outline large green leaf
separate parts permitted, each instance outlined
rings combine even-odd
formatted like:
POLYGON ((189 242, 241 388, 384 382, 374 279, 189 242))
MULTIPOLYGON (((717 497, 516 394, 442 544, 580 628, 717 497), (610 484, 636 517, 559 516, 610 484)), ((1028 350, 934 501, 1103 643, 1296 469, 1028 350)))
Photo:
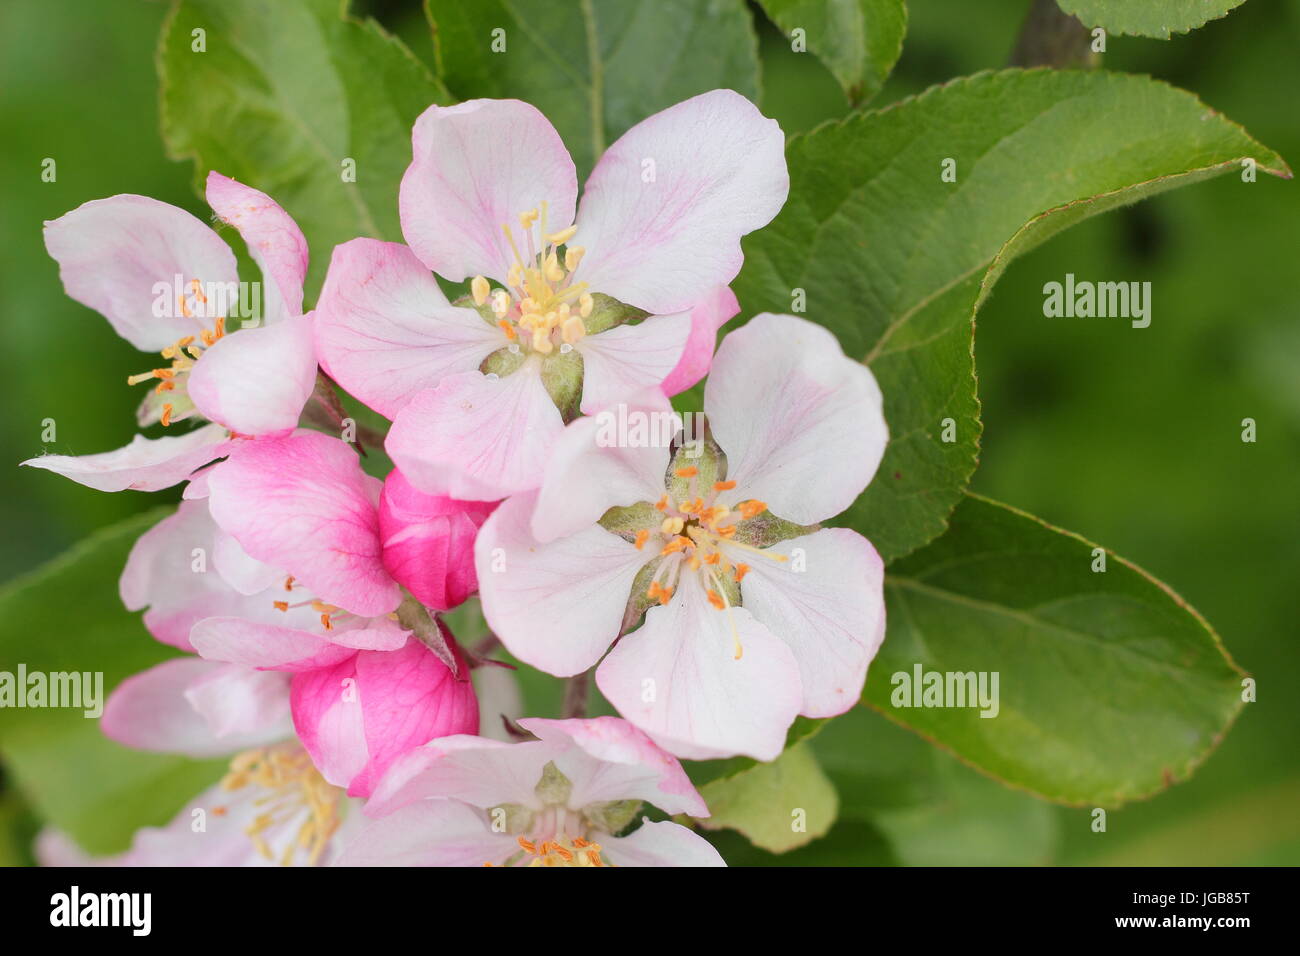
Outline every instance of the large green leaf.
POLYGON ((799 293, 806 297, 806 317, 835 331, 848 354, 864 357, 881 384, 892 441, 875 480, 844 519, 870 537, 886 561, 906 554, 940 533, 976 465, 980 427, 973 358, 973 312, 1008 260, 1082 218, 1183 184, 1237 168, 1242 157, 1253 157, 1267 173, 1291 175, 1281 158, 1189 94, 1148 78, 1100 72, 1061 72, 1041 70, 988 72, 939 87, 883 110, 860 114, 792 139, 786 150, 791 179, 790 199, 774 222, 745 239, 746 264, 735 285, 744 311, 791 312, 799 293), (942 181, 941 163, 955 159, 956 182, 942 181), (943 442, 943 420, 953 418, 955 441, 943 442))
POLYGON ((1246 0, 1057 0, 1059 6, 1090 27, 1100 26, 1115 34, 1130 34, 1169 39, 1172 33, 1185 33, 1202 26, 1211 20, 1222 18, 1246 0))
POLYGON ((334 245, 362 235, 400 241, 396 196, 401 176, 411 159, 410 132, 414 120, 429 104, 450 102, 445 90, 407 48, 372 22, 346 17, 347 0, 178 0, 163 27, 158 53, 163 136, 174 158, 193 158, 199 191, 209 170, 216 170, 268 193, 292 214, 306 235, 312 252, 310 287, 318 287, 334 245), (205 52, 194 51, 196 29, 204 31, 205 52), (346 180, 344 162, 355 163, 355 181, 346 180))
MULTIPOLYGON (((97 722, 76 709, 6 709, 0 710, 0 756, 33 810, 45 821, 72 835, 88 852, 107 853, 125 849, 135 828, 164 823, 188 800, 218 777, 224 764, 129 750, 103 737, 97 722)), ((127 676, 175 655, 173 651, 151 639, 136 616, 123 609, 116 585, 133 541, 166 513, 161 508, 129 519, 90 537, 62 556, 10 583, 0 593, 0 659, 11 673, 22 663, 29 672, 102 672, 105 695, 127 676)))
POLYGON ((1057 810, 1023 792, 1014 791, 962 765, 959 761, 863 706, 830 721, 810 744, 840 795, 840 821, 866 821, 887 840, 897 861, 909 865, 1040 865, 1050 862, 1057 847, 1057 810))
POLYGON ((1113 806, 1151 794, 1189 776, 1219 740, 1242 707, 1242 676, 1209 625, 1177 595, 1130 563, 1106 551, 1104 571, 1094 571, 1100 549, 1084 539, 988 499, 968 495, 952 515, 949 531, 923 550, 892 566, 886 580, 888 634, 868 676, 865 699, 879 710, 1002 781, 1065 804, 1113 806), (899 674, 915 675, 917 665, 925 672, 998 675, 996 716, 984 717, 976 706, 911 706, 899 674))
POLYGON ((459 97, 511 97, 528 101, 544 112, 561 134, 576 163, 581 181, 608 144, 644 117, 699 93, 724 86, 757 100, 759 83, 756 35, 743 0, 549 0, 545 3, 528 3, 521 0, 425 0, 435 32, 439 75, 459 97), (504 52, 493 52, 493 42, 504 43, 504 52))
POLYGON ((760 4, 775 23, 789 35, 801 29, 808 49, 823 61, 845 91, 850 103, 857 106, 870 99, 878 92, 900 55, 907 26, 907 10, 903 0, 759 0, 760 4))

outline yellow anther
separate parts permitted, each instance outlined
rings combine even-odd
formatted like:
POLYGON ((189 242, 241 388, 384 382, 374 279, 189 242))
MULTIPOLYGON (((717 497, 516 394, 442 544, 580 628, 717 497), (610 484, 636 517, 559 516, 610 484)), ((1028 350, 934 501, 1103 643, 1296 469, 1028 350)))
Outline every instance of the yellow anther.
POLYGON ((695 477, 698 473, 698 468, 695 466, 688 466, 675 469, 674 473, 676 477, 685 478, 695 477))
POLYGON ((570 344, 574 344, 581 340, 586 334, 585 326, 582 319, 576 316, 571 316, 563 321, 561 328, 561 334, 564 342, 570 344))
POLYGON ((635 547, 639 550, 643 549, 650 533, 648 529, 642 529, 636 534, 635 547))
POLYGON ((519 214, 518 221, 523 229, 529 230, 538 217, 538 210, 535 208, 526 212, 519 214))
POLYGON ((564 265, 569 272, 576 270, 582 259, 585 254, 585 248, 580 246, 576 246, 566 249, 564 265))
POLYGON ((532 342, 532 346, 534 350, 544 355, 548 354, 553 351, 554 346, 550 338, 549 331, 544 328, 539 328, 533 331, 532 342))
POLYGON ((491 305, 492 310, 498 319, 502 319, 508 314, 510 307, 510 295, 502 289, 498 289, 492 294, 491 305))
POLYGON ((577 226, 573 225, 565 229, 550 234, 544 237, 548 242, 557 246, 566 242, 576 234, 577 230, 577 226))
POLYGON ((684 526, 683 518, 677 517, 664 518, 660 529, 663 534, 671 536, 680 534, 684 526))
POLYGON ((545 263, 544 276, 547 281, 551 283, 557 283, 564 279, 565 272, 560 266, 556 255, 553 253, 546 258, 545 263))
POLYGON ((477 306, 481 306, 485 304, 488 298, 490 291, 490 286, 488 281, 483 275, 475 275, 471 282, 471 291, 473 300, 477 306))
POLYGON ((592 297, 589 293, 583 293, 579 298, 579 314, 584 318, 589 317, 592 312, 594 305, 594 301, 592 297))

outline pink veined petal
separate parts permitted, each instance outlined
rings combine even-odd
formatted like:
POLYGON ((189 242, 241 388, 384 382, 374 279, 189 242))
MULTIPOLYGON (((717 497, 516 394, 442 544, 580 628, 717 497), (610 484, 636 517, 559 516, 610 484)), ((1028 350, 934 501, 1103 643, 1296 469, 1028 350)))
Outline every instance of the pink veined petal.
POLYGON ((190 372, 187 390, 200 414, 246 437, 277 437, 289 434, 295 427, 316 383, 316 360, 312 335, 312 316, 294 315, 273 324, 238 330, 220 339, 203 353, 190 372))
POLYGON ((508 224, 519 242, 518 215, 548 203, 547 232, 559 231, 572 224, 577 190, 576 171, 571 158, 550 122, 535 107, 517 100, 476 99, 449 107, 431 106, 417 119, 412 132, 413 161, 401 180, 399 207, 403 234, 408 245, 428 268, 454 282, 481 273, 503 283, 514 258, 501 226, 508 224))
POLYGON ((435 386, 451 375, 476 370, 488 355, 508 344, 503 331, 488 324, 475 310, 450 306, 430 271, 404 245, 361 238, 336 246, 315 313, 315 337, 322 367, 351 394, 390 419, 421 389, 435 386))
POLYGON ((382 565, 377 509, 381 481, 363 473, 354 450, 346 442, 318 432, 301 431, 287 438, 243 443, 209 478, 209 505, 218 524, 236 539, 247 553, 258 560, 287 570, 314 596, 365 618, 392 612, 401 601, 400 589, 382 565))
POLYGON ((741 95, 721 88, 678 103, 631 128, 602 155, 586 185, 578 216, 578 241, 588 250, 575 278, 590 283, 590 288, 658 315, 688 310, 718 286, 730 283, 743 264, 740 237, 768 223, 784 205, 789 186, 781 128, 741 95), (653 176, 646 176, 645 160, 653 160, 653 176))
POLYGON ((677 365, 662 384, 663 391, 670 396, 681 393, 699 382, 709 371, 713 359, 718 333, 723 325, 739 313, 739 303, 729 286, 720 286, 704 297, 691 311, 691 331, 682 355, 677 365))
POLYGON ((68 296, 106 316, 117 333, 142 351, 157 351, 181 338, 213 325, 213 319, 186 316, 179 310, 175 288, 177 275, 182 286, 196 279, 204 285, 238 283, 236 260, 230 248, 204 223, 186 211, 148 197, 126 194, 86 203, 58 219, 44 223, 47 252, 59 263, 61 278, 68 296))
POLYGON ((852 530, 831 528, 775 544, 766 551, 787 556, 800 552, 801 561, 780 562, 752 556, 727 555, 745 561, 751 567, 742 584, 743 605, 774 634, 790 646, 798 663, 803 691, 802 715, 825 718, 845 712, 859 702, 868 667, 883 641, 885 631, 884 564, 869 541, 852 530))
POLYGON ((445 378, 438 387, 417 393, 396 417, 384 445, 388 453, 413 486, 427 493, 468 501, 491 501, 539 486, 547 458, 564 425, 560 414, 543 385, 539 362, 529 359, 516 371, 496 381, 476 371, 445 378))
POLYGON ((488 623, 511 653, 526 663, 557 676, 567 677, 590 668, 618 635, 636 574, 652 557, 611 532, 594 525, 572 535, 542 545, 529 532, 529 518, 536 496, 523 494, 506 500, 481 528, 475 549, 482 610, 488 623))
POLYGON ((493 831, 487 813, 455 800, 437 799, 413 803, 366 825, 348 845, 335 865, 371 867, 386 866, 482 866, 488 863, 499 865, 520 850, 513 835, 493 831))
POLYGON ((184 692, 185 699, 206 722, 215 736, 223 738, 239 735, 257 735, 268 742, 284 739, 292 734, 289 704, 289 678, 283 674, 257 670, 234 664, 223 667, 191 683, 184 692))
POLYGON ((578 808, 601 802, 634 798, 647 801, 669 814, 686 813, 695 817, 708 817, 708 809, 678 760, 658 746, 643 732, 625 720, 610 715, 595 718, 558 720, 530 718, 519 721, 521 726, 545 742, 569 747, 555 762, 573 785, 569 805, 578 808))
MULTIPOLYGON (((233 537, 223 531, 212 521, 206 501, 200 501, 207 525, 211 528, 213 539, 210 554, 213 567, 223 583, 244 596, 258 595, 273 587, 282 587, 287 578, 285 571, 256 560, 247 554, 233 537)), ((191 498, 182 503, 187 504, 191 498)))
POLYGON ((368 816, 384 816, 410 803, 438 798, 451 798, 482 809, 512 803, 538 810, 543 805, 535 792, 545 765, 554 758, 560 748, 538 741, 507 744, 485 738, 457 735, 432 740, 427 745, 405 752, 393 762, 364 809, 368 816))
POLYGON ((580 340, 575 347, 583 358, 583 389, 581 409, 587 415, 647 387, 660 387, 681 361, 692 330, 691 313, 683 312, 672 315, 652 316, 635 325, 624 324, 580 340))
POLYGON ((776 516, 804 525, 820 522, 845 510, 869 484, 889 443, 879 387, 868 367, 845 356, 832 333, 804 319, 763 313, 723 339, 706 385, 704 407, 714 436, 727 457, 727 479, 738 482, 737 494, 764 501, 776 516))
MULTIPOLYGON (((362 771, 353 779, 348 791, 351 796, 369 796, 380 779, 397 758, 435 738, 460 734, 475 735, 479 727, 477 702, 464 660, 457 654, 463 679, 458 681, 443 662, 418 640, 412 639, 399 651, 362 651, 357 658, 357 680, 361 701, 369 759, 362 771)), ((450 639, 450 633, 443 628, 444 637, 450 639)))
POLYGON ((644 821, 638 829, 623 837, 605 838, 601 840, 602 858, 617 866, 724 867, 726 863, 716 849, 703 837, 688 828, 670 821, 653 822, 644 817, 644 821))
POLYGON ((214 171, 210 171, 206 181, 206 198, 209 205, 221 220, 235 227, 243 239, 250 255, 260 268, 267 286, 263 300, 263 321, 271 323, 302 313, 303 285, 309 262, 308 243, 293 218, 268 195, 214 171))
POLYGON ((198 758, 222 756, 277 739, 264 729, 218 737, 208 722, 192 705, 185 694, 191 687, 223 669, 224 665, 191 657, 182 657, 166 661, 126 679, 109 695, 101 721, 101 730, 111 739, 136 749, 182 754, 198 758))
POLYGON ((24 461, 20 464, 54 472, 95 490, 113 492, 124 490, 157 491, 185 481, 196 469, 227 453, 234 444, 220 425, 211 424, 183 434, 151 439, 136 434, 129 445, 113 451, 82 456, 46 455, 24 461))
POLYGON ((332 666, 294 673, 291 684, 291 707, 294 727, 300 740, 320 773, 332 785, 347 788, 369 760, 365 735, 364 718, 358 685, 356 659, 360 651, 332 666))
POLYGON ((656 388, 633 394, 627 400, 570 423, 553 446, 531 521, 531 531, 538 541, 546 543, 594 526, 610 507, 657 501, 663 494, 673 438, 682 422, 660 390, 656 388))
POLYGON ((648 610, 643 627, 621 639, 595 672, 598 687, 623 716, 646 732, 659 746, 685 759, 709 759, 741 754, 765 762, 776 758, 782 751, 789 726, 799 712, 802 699, 797 663, 790 649, 741 606, 722 612, 710 606, 696 574, 683 571, 671 602, 648 610), (744 651, 736 660, 732 625, 744 651))
POLYGON ((482 502, 463 502, 443 496, 427 495, 412 486, 399 469, 393 469, 385 481, 378 507, 384 566, 394 578, 427 607, 444 611, 460 604, 478 587, 473 562, 473 543, 479 528, 496 505, 482 502))

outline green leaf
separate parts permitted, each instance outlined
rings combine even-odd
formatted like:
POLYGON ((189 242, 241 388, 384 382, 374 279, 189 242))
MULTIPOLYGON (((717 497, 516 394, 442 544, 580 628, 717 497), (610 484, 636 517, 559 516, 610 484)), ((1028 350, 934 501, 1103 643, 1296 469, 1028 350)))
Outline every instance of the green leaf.
POLYGON ((450 102, 447 93, 405 46, 372 22, 347 18, 345 0, 178 0, 164 24, 158 52, 163 136, 170 156, 195 160, 195 183, 201 194, 208 170, 215 170, 268 193, 296 219, 308 239, 312 255, 309 288, 317 288, 334 245, 359 236, 401 240, 396 201, 401 176, 411 160, 410 134, 414 120, 429 104, 450 102), (195 30, 202 30, 206 51, 195 52, 195 30), (344 179, 345 162, 355 163, 355 182, 344 179))
POLYGON ((1058 841, 1056 812, 1051 806, 1027 794, 1010 789, 962 765, 959 761, 862 706, 831 720, 811 744, 840 796, 840 819, 866 821, 885 837, 897 861, 906 865, 933 866, 1042 865, 1051 862, 1058 841))
POLYGON ((874 707, 998 780, 1064 804, 1113 806, 1154 793, 1189 776, 1222 737, 1242 707, 1240 672, 1209 625, 1177 595, 1130 563, 1106 551, 1104 571, 1093 571, 1100 548, 1024 513, 977 496, 967 496, 953 514, 948 532, 923 550, 892 566, 886 578, 888 634, 868 676, 865 699, 874 707), (926 672, 985 675, 997 674, 996 717, 982 717, 978 706, 917 706, 907 692, 918 665, 926 672))
POLYGON ((425 0, 435 35, 439 75, 459 97, 521 98, 539 108, 555 126, 573 156, 581 182, 607 146, 631 126, 655 112, 710 89, 728 87, 756 101, 759 83, 757 40, 743 0, 550 0, 545 4, 503 0, 425 0), (504 52, 492 52, 494 40, 505 43, 504 52))
POLYGON ((842 520, 867 535, 887 561, 906 554, 941 533, 976 464, 980 426, 973 357, 973 313, 1008 260, 1083 218, 1189 182, 1237 169, 1242 157, 1253 157, 1267 173, 1291 176, 1282 159, 1189 94, 1148 78, 1101 72, 1062 72, 1042 70, 988 72, 938 87, 886 109, 860 114, 791 139, 786 150, 791 179, 790 199, 773 223, 745 238, 745 266, 735 285, 744 312, 791 312, 802 293, 808 318, 835 331, 848 354, 865 358, 881 385, 892 440, 875 480, 842 520), (942 181, 943 160, 956 160, 956 182, 942 181), (953 442, 943 442, 944 420, 952 418, 953 442))
POLYGON ((795 30, 803 30, 807 47, 826 65, 844 90, 851 105, 858 106, 869 100, 878 92, 899 58, 907 26, 907 10, 903 0, 758 0, 771 19, 789 36, 795 30))
MULTIPOLYGON (((86 718, 81 709, 0 709, 0 756, 31 807, 45 822, 61 828, 92 854, 124 850, 137 827, 166 823, 186 802, 221 775, 224 761, 199 761, 131 750, 104 738, 97 720, 86 718)), ((167 513, 158 508, 98 532, 63 555, 10 583, 0 593, 0 618, 7 623, 0 640, 0 658, 8 671, 24 663, 28 672, 102 672, 105 696, 123 679, 176 654, 150 637, 136 616, 123 609, 116 583, 135 539, 167 513)))
POLYGON ((1133 34, 1170 40, 1171 33, 1186 33, 1202 26, 1211 20, 1222 18, 1246 0, 1129 0, 1057 0, 1059 6, 1066 12, 1075 16, 1088 27, 1102 26, 1110 34, 1133 34))
POLYGON ((839 802, 834 786, 819 766, 815 754, 804 741, 788 748, 775 762, 756 765, 734 776, 706 784, 700 791, 711 812, 710 816, 699 821, 700 826, 712 830, 730 828, 742 833, 756 846, 774 853, 781 853, 804 845, 829 831, 836 818, 839 802))

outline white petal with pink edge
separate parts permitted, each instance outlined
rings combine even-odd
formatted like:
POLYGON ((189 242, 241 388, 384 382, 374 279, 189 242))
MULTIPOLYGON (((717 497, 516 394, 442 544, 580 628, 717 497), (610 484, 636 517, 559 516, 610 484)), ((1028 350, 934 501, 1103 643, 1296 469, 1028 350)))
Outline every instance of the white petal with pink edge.
POLYGON ((482 273, 504 283, 514 257, 501 226, 507 224, 518 233, 518 215, 548 203, 548 231, 564 230, 573 220, 577 186, 575 167, 557 132, 537 109, 522 101, 477 99, 449 107, 431 106, 418 118, 412 131, 413 160, 403 177, 399 197, 400 218, 405 241, 428 268, 454 282, 482 273))
POLYGON ((687 759, 709 759, 740 754, 766 762, 782 753, 788 728, 800 710, 802 696, 797 663, 790 649, 742 607, 719 610, 710 605, 696 574, 684 572, 670 602, 648 610, 643 627, 623 637, 595 672, 598 687, 619 712, 668 752, 687 759), (737 640, 743 653, 736 658, 737 640))
POLYGON ((588 250, 576 277, 590 284, 591 289, 659 315, 690 309, 715 287, 731 283, 743 261, 740 237, 768 223, 784 204, 789 188, 782 131, 775 121, 765 118, 751 102, 731 90, 715 90, 678 103, 631 128, 603 154, 587 183, 578 215, 578 239, 588 250), (653 163, 653 175, 647 175, 647 162, 653 163))
POLYGON ((388 866, 440 866, 445 867, 499 865, 520 850, 513 836, 493 831, 485 812, 455 800, 419 800, 365 826, 348 845, 335 865, 371 867, 388 866))
POLYGON ((800 559, 780 562, 750 555, 727 555, 748 562, 750 569, 742 583, 743 606, 792 649, 799 666, 803 695, 802 715, 823 718, 843 713, 859 702, 869 663, 879 648, 885 633, 884 564, 868 540, 852 530, 833 528, 776 543, 766 551, 800 559))
POLYGON ((117 333, 142 351, 156 351, 213 325, 210 319, 186 316, 173 294, 177 275, 183 288, 196 279, 201 285, 219 284, 224 288, 238 281, 236 261, 231 249, 210 227, 186 211, 148 197, 126 194, 86 203, 61 217, 45 223, 45 244, 50 255, 59 263, 61 278, 68 296, 106 316, 117 333))
POLYGON ((315 335, 322 367, 352 395, 390 419, 421 389, 437 386, 445 377, 477 369, 490 352, 509 344, 503 331, 488 324, 476 310, 450 306, 431 273, 405 245, 361 238, 336 246, 315 313, 315 335))
POLYGON ((529 359, 515 372, 496 380, 475 371, 445 378, 438 387, 417 393, 395 418, 384 447, 412 485, 428 494, 444 495, 464 501, 492 501, 539 486, 551 448, 564 428, 561 416, 542 383, 540 361, 529 359))
POLYGON ((24 461, 22 465, 52 471, 95 490, 113 492, 124 490, 157 491, 185 481, 197 469, 228 452, 233 445, 225 429, 218 425, 211 424, 181 435, 168 435, 154 440, 136 434, 129 445, 113 451, 82 456, 46 455, 24 461))
POLYGON ((704 407, 714 436, 727 457, 727 478, 738 483, 737 493, 766 503, 774 515, 801 524, 813 524, 843 512, 870 483, 889 441, 879 388, 869 368, 845 356, 833 333, 808 321, 790 316, 765 313, 723 338, 706 384, 704 407))
POLYGON ((602 839, 603 857, 616 866, 655 867, 722 867, 727 865, 716 849, 703 837, 686 827, 670 821, 651 822, 647 817, 640 827, 626 836, 602 839))
POLYGON ((477 574, 485 619, 512 654, 525 662, 556 676, 570 676, 590 668, 618 635, 635 576, 650 558, 631 543, 595 525, 571 535, 545 544, 535 541, 529 529, 529 517, 537 496, 521 494, 505 501, 481 528, 475 547, 477 574))
POLYGON ((625 324, 579 340, 575 347, 583 358, 583 388, 581 410, 587 415, 641 389, 662 384, 679 364, 692 331, 692 317, 688 311, 671 315, 652 316, 635 325, 625 324))

